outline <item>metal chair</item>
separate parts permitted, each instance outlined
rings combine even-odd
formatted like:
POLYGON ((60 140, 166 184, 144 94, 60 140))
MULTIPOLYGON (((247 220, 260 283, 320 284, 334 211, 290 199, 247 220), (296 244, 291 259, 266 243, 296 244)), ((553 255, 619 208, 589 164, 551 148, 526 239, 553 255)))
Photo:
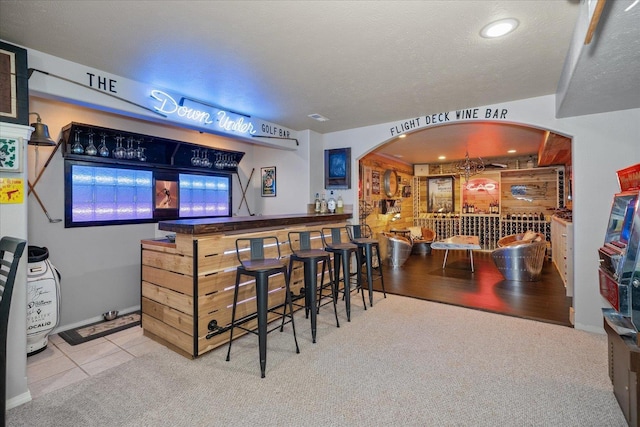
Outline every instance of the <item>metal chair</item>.
POLYGON ((257 238, 241 238, 236 240, 236 254, 240 264, 237 268, 231 319, 229 345, 226 360, 229 361, 234 329, 236 327, 248 332, 258 335, 261 378, 265 378, 267 339, 267 334, 275 329, 267 330, 268 312, 275 312, 282 307, 282 323, 279 327, 282 332, 287 317, 292 326, 294 339, 296 347, 296 353, 300 353, 296 335, 293 311, 292 298, 289 285, 290 279, 286 264, 281 258, 279 242, 276 236, 257 238), (241 275, 247 275, 255 278, 255 293, 257 308, 257 312, 236 321, 236 312, 241 275), (285 282, 285 303, 269 307, 269 287, 268 283, 269 277, 278 274, 283 274, 285 282), (242 324, 257 317, 258 331, 242 326, 242 324), (277 256, 269 258, 265 257, 265 249, 277 253, 277 256), (287 315, 287 305, 291 314, 287 315))
POLYGON ((358 262, 359 266, 366 265, 367 282, 369 294, 370 306, 373 307, 373 280, 378 279, 380 280, 383 293, 386 299, 386 293, 384 285, 384 280, 382 270, 382 260, 380 254, 380 246, 379 241, 373 238, 373 232, 368 224, 358 225, 347 225, 346 229, 351 242, 357 245, 359 249, 358 254, 358 262), (374 276, 374 270, 378 273, 374 276))
MULTIPOLYGON (((351 304, 350 294, 351 292, 351 277, 350 266, 351 254, 358 254, 358 246, 352 243, 342 241, 342 233, 346 230, 342 227, 321 228, 322 239, 325 251, 333 253, 334 263, 334 279, 336 292, 340 292, 340 280, 345 285, 342 290, 344 297, 347 317, 347 321, 350 322, 351 304), (342 281, 340 278, 340 267, 342 263, 342 281)), ((357 285, 356 289, 360 289, 361 266, 357 266, 357 285)), ((366 310, 366 305, 363 292, 362 299, 366 310)))
POLYGON ((310 316, 312 336, 312 342, 316 344, 317 318, 323 295, 323 289, 329 286, 331 290, 331 294, 336 322, 336 327, 340 326, 337 314, 336 299, 336 289, 332 271, 330 253, 322 249, 314 249, 312 246, 313 235, 317 239, 321 241, 321 231, 301 231, 297 232, 288 232, 289 245, 292 253, 290 257, 289 270, 290 274, 293 274, 294 262, 303 262, 304 276, 305 302, 305 314, 308 319, 310 311, 310 316), (318 289, 317 270, 318 262, 322 262, 322 269, 320 286, 318 289), (324 282, 325 268, 329 272, 330 280, 326 286, 324 282))
POLYGON ((3 420, 2 425, 4 425, 4 420, 6 408, 6 365, 7 357, 6 350, 9 314, 12 296, 18 266, 27 241, 11 237, 2 237, 0 240, 0 383, 0 402, 3 420))
POLYGON ((521 281, 537 281, 541 279, 541 274, 545 259, 546 245, 546 241, 542 240, 538 241, 514 241, 509 245, 495 249, 492 253, 493 260, 500 273, 504 276, 506 280, 521 281))

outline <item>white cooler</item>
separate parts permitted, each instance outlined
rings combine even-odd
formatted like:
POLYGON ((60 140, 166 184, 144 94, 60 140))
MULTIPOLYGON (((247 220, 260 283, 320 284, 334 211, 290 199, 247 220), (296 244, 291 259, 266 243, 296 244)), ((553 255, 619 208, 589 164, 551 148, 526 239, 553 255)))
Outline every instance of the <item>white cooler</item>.
POLYGON ((27 294, 27 356, 42 352, 48 344, 48 335, 56 328, 59 323, 60 279, 60 273, 49 261, 49 254, 46 247, 28 246, 28 255, 27 294))

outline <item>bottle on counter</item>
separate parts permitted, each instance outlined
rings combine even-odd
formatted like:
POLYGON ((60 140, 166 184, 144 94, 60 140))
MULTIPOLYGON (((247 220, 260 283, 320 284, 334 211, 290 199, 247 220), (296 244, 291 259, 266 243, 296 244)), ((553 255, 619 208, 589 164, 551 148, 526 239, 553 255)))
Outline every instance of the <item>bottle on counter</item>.
POLYGON ((336 212, 340 214, 343 213, 344 213, 344 203, 342 198, 341 195, 339 195, 337 200, 336 207, 336 212))
POLYGON ((317 214, 320 213, 321 205, 320 196, 319 198, 319 193, 316 193, 315 196, 314 212, 317 214))
POLYGON ((320 213, 322 214, 326 214, 328 210, 327 207, 327 202, 325 197, 325 193, 323 191, 322 195, 320 207, 320 213))
POLYGON ((333 190, 331 190, 330 195, 330 197, 327 202, 327 206, 328 212, 332 214, 335 213, 336 209, 336 199, 335 201, 333 190))

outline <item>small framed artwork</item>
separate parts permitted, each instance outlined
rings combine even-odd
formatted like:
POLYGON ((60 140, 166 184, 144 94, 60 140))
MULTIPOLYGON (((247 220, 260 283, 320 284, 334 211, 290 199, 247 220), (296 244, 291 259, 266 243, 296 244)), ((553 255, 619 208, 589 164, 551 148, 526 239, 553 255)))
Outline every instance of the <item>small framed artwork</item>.
POLYGON ((366 202, 371 203, 372 199, 372 168, 367 166, 363 167, 363 175, 362 179, 363 185, 363 198, 366 202))
POLYGON ((28 125, 28 85, 27 50, 6 43, 0 42, 0 117, 2 121, 7 122, 24 125, 28 125))
POLYGON ((276 170, 276 166, 267 167, 261 168, 261 197, 275 197, 277 193, 276 170))
POLYGON ((163 180, 155 180, 155 210, 177 210, 179 205, 178 183, 177 181, 163 180))
POLYGON ((407 185, 404 185, 402 188, 402 197, 406 198, 411 197, 411 186, 407 185))
POLYGON ((444 177, 431 177, 427 178, 427 190, 428 194, 427 203, 427 212, 432 213, 446 213, 453 212, 455 200, 454 197, 454 176, 446 176, 444 177))
POLYGON ((0 138, 0 172, 21 172, 22 168, 22 152, 21 141, 20 139, 6 138, 0 138))
POLYGON ((373 195, 379 195, 380 193, 380 171, 376 170, 372 170, 371 174, 372 180, 372 186, 371 190, 373 195))
POLYGON ((342 148, 340 149, 332 149, 324 151, 325 155, 324 163, 325 173, 325 189, 351 189, 351 148, 342 148))

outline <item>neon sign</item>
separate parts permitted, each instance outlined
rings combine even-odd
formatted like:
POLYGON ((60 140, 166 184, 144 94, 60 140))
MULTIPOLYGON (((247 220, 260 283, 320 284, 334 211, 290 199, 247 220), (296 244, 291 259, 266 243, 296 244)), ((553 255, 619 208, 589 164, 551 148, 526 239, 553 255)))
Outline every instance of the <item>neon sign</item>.
POLYGON ((166 92, 158 90, 152 90, 150 96, 159 103, 153 106, 154 110, 166 116, 176 116, 186 121, 202 126, 213 125, 217 127, 219 132, 252 135, 256 134, 256 129, 251 121, 241 115, 236 114, 220 109, 183 97, 178 101, 166 92))

